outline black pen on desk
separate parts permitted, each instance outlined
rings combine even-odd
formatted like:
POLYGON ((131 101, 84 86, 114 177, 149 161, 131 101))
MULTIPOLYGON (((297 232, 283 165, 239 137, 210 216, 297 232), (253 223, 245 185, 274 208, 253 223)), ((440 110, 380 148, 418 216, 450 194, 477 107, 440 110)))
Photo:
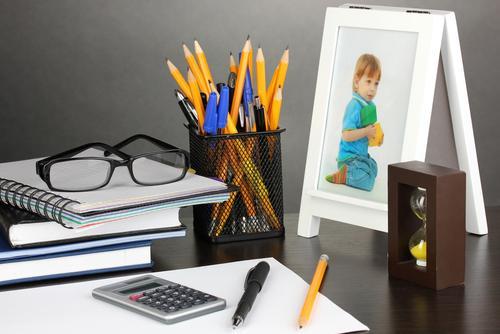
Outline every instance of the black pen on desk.
POLYGON ((188 122, 188 125, 194 129, 194 130, 198 131, 199 127, 197 115, 196 111, 194 107, 190 101, 186 98, 182 92, 176 89, 175 88, 174 92, 181 110, 183 113, 188 122))
POLYGON ((233 324, 233 329, 235 329, 243 323, 247 315, 251 309, 254 302, 258 293, 262 290, 263 285, 268 275, 270 268, 269 264, 265 261, 261 261, 254 267, 250 269, 246 277, 245 282, 244 288, 245 290, 239 302, 236 310, 232 318, 233 324))

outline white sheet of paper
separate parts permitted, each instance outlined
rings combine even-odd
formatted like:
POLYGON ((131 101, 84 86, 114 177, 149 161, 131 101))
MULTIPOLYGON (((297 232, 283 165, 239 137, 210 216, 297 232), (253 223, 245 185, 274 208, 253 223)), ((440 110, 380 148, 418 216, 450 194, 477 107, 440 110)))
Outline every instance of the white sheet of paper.
POLYGON ((156 276, 198 289, 222 298, 226 299, 227 305, 225 310, 171 325, 167 325, 92 297, 91 292, 94 288, 131 278, 131 276, 29 289, 0 292, 0 307, 2 315, 2 332, 11 333, 45 332, 71 334, 108 333, 132 334, 143 333, 230 333, 234 334, 255 333, 330 333, 343 333, 368 330, 367 327, 324 296, 319 293, 308 325, 299 331, 297 323, 299 314, 309 286, 303 279, 273 258, 265 258, 171 271, 153 272, 156 276), (271 268, 267 279, 243 325, 236 330, 232 330, 231 319, 243 291, 243 284, 248 270, 262 260, 267 261, 271 268))

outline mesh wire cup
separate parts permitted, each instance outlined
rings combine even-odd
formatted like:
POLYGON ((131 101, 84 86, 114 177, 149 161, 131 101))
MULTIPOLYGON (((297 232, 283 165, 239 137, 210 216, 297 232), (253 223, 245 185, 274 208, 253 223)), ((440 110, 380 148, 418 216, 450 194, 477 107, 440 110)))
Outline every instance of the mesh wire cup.
POLYGON ((231 135, 205 136, 198 135, 193 129, 189 129, 191 165, 197 174, 208 177, 215 177, 227 183, 238 186, 238 191, 232 193, 226 202, 193 206, 195 232, 214 242, 225 242, 282 236, 284 232, 283 217, 283 192, 280 136, 284 129, 273 131, 254 133, 243 133, 231 135))

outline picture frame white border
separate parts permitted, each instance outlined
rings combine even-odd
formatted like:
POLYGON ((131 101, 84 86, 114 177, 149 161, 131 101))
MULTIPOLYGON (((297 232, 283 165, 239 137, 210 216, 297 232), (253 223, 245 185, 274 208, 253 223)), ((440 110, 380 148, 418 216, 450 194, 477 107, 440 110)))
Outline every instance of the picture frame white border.
POLYGON ((298 226, 298 235, 306 237, 316 236, 319 232, 320 218, 324 218, 377 230, 387 232, 387 204, 365 200, 318 190, 318 184, 324 139, 326 130, 325 126, 327 118, 339 28, 344 27, 412 32, 418 33, 413 75, 400 161, 425 160, 439 56, 443 33, 444 19, 442 15, 425 15, 400 11, 364 10, 366 9, 333 7, 326 10, 325 20, 310 133, 298 226))

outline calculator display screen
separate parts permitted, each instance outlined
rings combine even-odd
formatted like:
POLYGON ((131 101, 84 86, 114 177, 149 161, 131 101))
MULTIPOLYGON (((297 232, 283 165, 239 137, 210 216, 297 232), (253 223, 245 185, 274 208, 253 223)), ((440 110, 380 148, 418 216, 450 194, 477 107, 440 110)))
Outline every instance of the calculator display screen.
POLYGON ((161 284, 154 282, 144 285, 142 285, 132 288, 124 290, 118 291, 119 293, 127 295, 130 294, 142 291, 147 290, 158 287, 162 286, 161 284))

